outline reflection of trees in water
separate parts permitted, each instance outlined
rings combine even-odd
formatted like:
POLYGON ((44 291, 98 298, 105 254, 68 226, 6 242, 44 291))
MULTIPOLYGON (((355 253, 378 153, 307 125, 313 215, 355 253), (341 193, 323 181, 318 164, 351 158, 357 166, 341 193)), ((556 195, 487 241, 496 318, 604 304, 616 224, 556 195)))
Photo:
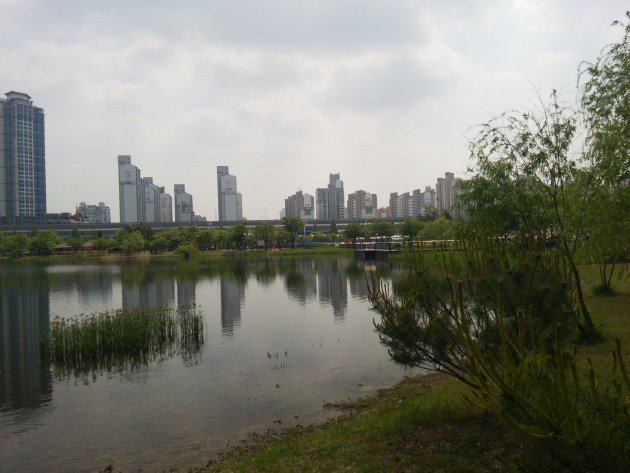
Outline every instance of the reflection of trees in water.
POLYGON ((49 364, 40 354, 40 340, 47 336, 49 324, 49 282, 47 273, 43 267, 35 266, 12 266, 0 267, 0 411, 18 409, 35 409, 50 402, 52 395, 52 384, 49 364))
POLYGON ((350 294, 354 297, 363 299, 367 298, 368 288, 366 277, 370 277, 366 271, 363 262, 356 261, 354 265, 349 265, 346 270, 346 274, 348 279, 350 290, 350 294))
POLYGON ((78 300, 84 307, 90 304, 101 305, 111 305, 112 302, 114 279, 117 267, 109 265, 99 265, 95 264, 87 267, 71 267, 51 265, 46 267, 49 277, 50 292, 62 291, 66 292, 70 289, 76 290, 78 300), (66 268, 70 270, 62 270, 66 268))
POLYGON ((268 258, 261 260, 257 260, 254 265, 254 272, 257 282, 262 285, 269 285, 274 282, 278 274, 279 268, 278 270, 279 265, 275 261, 268 258))
POLYGON ((398 263, 391 263, 387 261, 373 261, 355 260, 353 264, 349 264, 346 268, 346 274, 349 282, 350 292, 352 296, 361 299, 366 299, 368 295, 368 282, 373 277, 377 279, 390 278, 393 273, 402 271, 402 266, 398 263))

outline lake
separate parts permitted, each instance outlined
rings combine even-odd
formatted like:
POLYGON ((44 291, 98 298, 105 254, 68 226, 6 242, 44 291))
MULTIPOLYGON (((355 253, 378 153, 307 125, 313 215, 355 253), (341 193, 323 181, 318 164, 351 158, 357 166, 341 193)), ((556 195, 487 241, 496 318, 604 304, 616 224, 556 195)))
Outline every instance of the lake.
POLYGON ((338 414, 325 408, 323 403, 366 395, 400 380, 408 372, 392 363, 385 347, 380 344, 372 320, 379 315, 369 309, 366 276, 371 273, 387 280, 402 270, 394 264, 358 262, 351 258, 316 258, 247 260, 238 258, 207 263, 167 259, 80 263, 0 262, 0 471, 42 472, 97 471, 110 464, 123 471, 157 471, 202 466, 213 454, 246 438, 247 433, 316 422, 338 414), (205 337, 202 349, 193 356, 166 355, 132 369, 71 374, 58 369, 40 354, 40 341, 46 339, 52 319, 123 308, 162 306, 174 307, 194 303, 203 314, 205 337))

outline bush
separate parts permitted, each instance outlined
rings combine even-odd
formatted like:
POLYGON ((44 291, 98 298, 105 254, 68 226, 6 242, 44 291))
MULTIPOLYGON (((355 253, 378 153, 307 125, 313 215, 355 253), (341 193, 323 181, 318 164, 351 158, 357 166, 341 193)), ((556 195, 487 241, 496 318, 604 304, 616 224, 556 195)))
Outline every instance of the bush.
POLYGON ((185 242, 183 243, 182 243, 176 248, 175 253, 178 255, 182 255, 186 260, 190 258, 191 255, 197 253, 197 249, 196 248, 191 242, 185 242))

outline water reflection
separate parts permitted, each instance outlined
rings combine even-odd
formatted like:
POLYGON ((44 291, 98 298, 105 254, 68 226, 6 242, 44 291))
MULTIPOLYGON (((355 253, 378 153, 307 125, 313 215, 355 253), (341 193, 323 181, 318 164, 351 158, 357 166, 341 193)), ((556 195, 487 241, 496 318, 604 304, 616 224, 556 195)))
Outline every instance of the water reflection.
POLYGON ((245 297, 245 282, 234 279, 228 277, 220 278, 220 292, 221 322, 222 334, 228 337, 232 337, 236 328, 241 325, 241 312, 245 297))
POLYGON ((305 305, 307 301, 316 297, 317 293, 317 285, 315 264, 313 260, 290 260, 283 265, 283 271, 285 279, 285 286, 289 297, 297 301, 302 305, 305 305))
MULTIPOLYGON (((96 265, 39 265, 40 271, 45 271, 48 276, 50 298, 53 305, 57 299, 63 300, 71 298, 77 302, 77 309, 83 311, 95 306, 111 306, 114 302, 114 280, 119 278, 120 268, 116 266, 96 265)), ((75 312, 55 314, 65 316, 75 315, 75 312)))
MULTIPOLYGON (((35 472, 45 463, 47 472, 99 471, 114 460, 120 471, 183 469, 202 463, 228 441, 238 442, 245 432, 276 427, 274 421, 281 418, 283 426, 315 422, 330 414, 322 409, 323 401, 362 395, 400 379, 402 371, 393 365, 374 331, 367 301, 366 268, 363 263, 336 258, 281 260, 262 258, 257 260, 209 261, 158 260, 64 265, 0 262, 0 470, 35 472), (52 367, 41 358, 39 342, 55 316, 71 317, 80 314, 159 305, 172 306, 195 301, 203 314, 206 340, 197 358, 177 353, 120 372, 97 374, 94 382, 83 382, 79 377, 51 378, 52 367)), ((377 273, 387 279, 397 268, 381 264, 377 273)))
POLYGON ((178 280, 177 285, 177 305, 194 305, 196 302, 196 280, 178 280))
POLYGON ((325 306, 328 305, 332 306, 335 320, 342 322, 347 308, 348 300, 347 279, 345 275, 345 268, 347 265, 343 261, 336 260, 325 260, 317 262, 317 274, 319 297, 320 303, 325 306))
MULTIPOLYGON (((136 307, 146 307, 163 306, 170 307, 175 304, 175 280, 171 278, 166 279, 161 276, 154 276, 145 273, 146 279, 141 282, 131 282, 122 285, 122 308, 126 311, 136 307)), ((124 276, 128 269, 122 272, 124 276)), ((179 298, 179 289, 178 291, 178 300, 179 298)))
MULTIPOLYGON (((368 286, 367 281, 369 277, 369 273, 376 271, 378 267, 374 262, 370 262, 366 265, 358 265, 360 264, 349 265, 346 270, 346 274, 348 279, 351 296, 363 300, 367 299, 368 293, 368 286)), ((381 267, 383 267, 383 262, 381 262, 381 267)))
MULTIPOLYGON (((254 261, 237 260, 209 265, 191 262, 169 261, 154 263, 129 262, 113 264, 74 265, 0 264, 0 390, 0 409, 35 408, 49 401, 52 390, 50 362, 40 353, 40 341, 48 336, 52 297, 55 308, 52 314, 66 317, 121 308, 127 310, 139 307, 174 307, 196 303, 197 285, 203 281, 218 280, 221 334, 230 340, 241 327, 248 281, 253 278, 260 288, 270 287, 280 277, 289 299, 304 306, 313 301, 318 301, 321 307, 331 311, 335 322, 343 323, 348 307, 348 292, 355 298, 363 299, 367 298, 366 268, 361 262, 333 258, 277 260, 266 258, 254 261)), ((378 271, 386 276, 392 265, 381 265, 378 271)))
POLYGON ((52 385, 49 363, 40 355, 40 339, 47 336, 49 328, 49 280, 45 269, 36 266, 7 268, 0 265, 0 411, 11 410, 32 410, 48 403, 51 399, 52 385))

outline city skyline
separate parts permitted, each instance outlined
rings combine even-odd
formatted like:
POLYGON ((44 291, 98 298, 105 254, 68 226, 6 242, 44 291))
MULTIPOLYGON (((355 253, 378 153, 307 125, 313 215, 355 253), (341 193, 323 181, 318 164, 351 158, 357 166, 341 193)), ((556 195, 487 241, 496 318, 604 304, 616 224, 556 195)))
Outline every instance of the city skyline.
MULTIPOLYGON (((340 173, 330 173, 328 187, 316 189, 314 195, 299 191, 285 198, 279 217, 298 217, 304 220, 328 220, 425 217, 452 211, 457 201, 456 184, 460 179, 455 177, 454 173, 446 171, 443 176, 436 179, 435 189, 426 185, 424 191, 415 188, 412 196, 408 191, 399 196, 397 191, 390 193, 389 206, 379 208, 377 195, 359 189, 346 195, 340 173)), ((213 220, 194 212, 192 195, 185 191, 185 184, 174 184, 174 220, 173 216, 173 200, 163 187, 156 186, 152 177, 142 177, 142 169, 132 164, 130 155, 118 155, 119 205, 122 223, 178 222, 183 224, 201 220, 213 220)), ((216 182, 219 207, 217 222, 234 222, 248 219, 242 213, 242 196, 237 187, 237 177, 229 173, 229 166, 221 165, 216 168, 217 178, 216 182)))
POLYGON ((331 171, 343 175, 346 193, 366 188, 384 203, 391 192, 435 186, 435 179, 447 170, 464 178, 468 162, 467 141, 476 134, 474 126, 510 108, 533 107, 556 87, 567 102, 574 103, 579 62, 595 60, 604 45, 621 38, 621 29, 609 26, 615 20, 622 20, 628 2, 541 1, 437 2, 314 2, 299 6, 273 1, 259 4, 243 1, 169 6, 150 2, 92 4, 63 0, 52 4, 35 0, 28 2, 3 2, 0 26, 3 91, 27 92, 46 113, 47 212, 70 211, 80 202, 106 202, 112 209, 111 221, 119 221, 115 170, 110 157, 128 153, 159 184, 181 182, 195 199, 195 213, 216 221, 218 212, 217 191, 211 183, 217 165, 228 164, 237 171, 243 202, 243 216, 251 219, 276 218, 286 196, 300 189, 313 193, 331 171))

